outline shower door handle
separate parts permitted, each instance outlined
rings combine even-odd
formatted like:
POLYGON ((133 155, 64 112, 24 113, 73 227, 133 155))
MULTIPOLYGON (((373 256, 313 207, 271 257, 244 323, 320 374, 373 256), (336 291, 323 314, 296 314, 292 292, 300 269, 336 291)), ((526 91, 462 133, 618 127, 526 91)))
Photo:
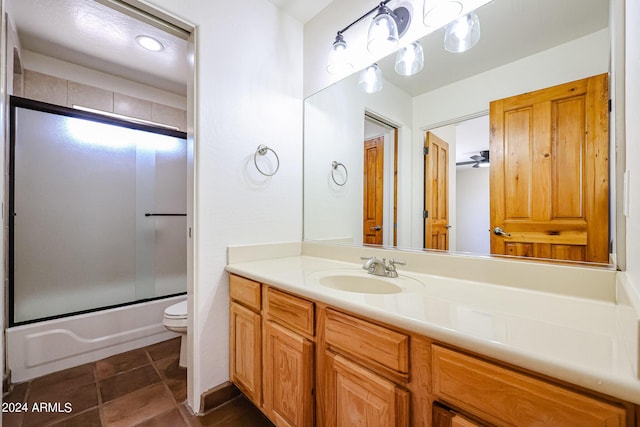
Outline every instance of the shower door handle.
POLYGON ((187 214, 169 213, 145 213, 145 217, 158 216, 187 216, 187 214))

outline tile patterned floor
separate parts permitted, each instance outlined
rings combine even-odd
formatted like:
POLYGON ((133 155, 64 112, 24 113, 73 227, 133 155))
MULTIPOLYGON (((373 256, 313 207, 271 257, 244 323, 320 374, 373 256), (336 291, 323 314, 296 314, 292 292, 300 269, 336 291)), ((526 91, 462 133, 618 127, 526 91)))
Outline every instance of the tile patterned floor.
POLYGON ((59 402, 59 407, 43 408, 42 412, 30 411, 26 413, 2 413, 2 425, 6 427, 42 427, 46 426, 85 427, 249 427, 272 427, 271 423, 242 395, 200 417, 194 416, 184 403, 186 399, 186 369, 178 367, 180 340, 178 338, 113 356, 102 360, 51 374, 14 386, 12 392, 3 398, 4 402, 26 404, 30 410, 35 403, 55 404, 59 402))

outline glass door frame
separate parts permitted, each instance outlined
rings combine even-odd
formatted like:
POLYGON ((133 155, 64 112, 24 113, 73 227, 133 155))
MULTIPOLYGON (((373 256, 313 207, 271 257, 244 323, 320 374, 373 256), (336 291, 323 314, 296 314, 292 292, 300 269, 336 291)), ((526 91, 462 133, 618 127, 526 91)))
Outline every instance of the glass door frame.
POLYGON ((9 181, 8 214, 9 218, 8 243, 8 322, 10 327, 56 319, 65 317, 146 302, 186 294, 186 291, 169 295, 148 298, 117 304, 99 307, 62 314, 44 317, 26 321, 15 322, 14 292, 15 282, 14 266, 15 256, 14 252, 15 240, 14 218, 15 214, 15 153, 17 108, 22 108, 69 117, 78 118, 135 130, 139 130, 182 139, 188 142, 186 132, 160 126, 156 126, 131 120, 131 121, 119 118, 43 102, 14 96, 10 96, 9 121, 9 181))

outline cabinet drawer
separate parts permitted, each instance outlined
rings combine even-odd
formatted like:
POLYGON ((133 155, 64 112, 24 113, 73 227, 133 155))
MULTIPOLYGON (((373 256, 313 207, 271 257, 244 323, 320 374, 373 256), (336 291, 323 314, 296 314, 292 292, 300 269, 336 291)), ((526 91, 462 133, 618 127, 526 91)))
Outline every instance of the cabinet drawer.
POLYGON ((267 288, 265 295, 265 313, 272 319, 283 324, 293 330, 312 336, 315 334, 315 316, 314 303, 279 291, 272 288, 267 288))
POLYGON ((368 362, 372 362, 402 374, 408 374, 409 350, 409 336, 385 328, 327 308, 325 323, 325 339, 328 344, 342 351, 355 356, 359 359, 368 362))
POLYGON ((260 283, 232 274, 230 274, 229 281, 229 290, 231 299, 240 303, 256 311, 261 311, 261 287, 260 283))
POLYGON ((496 425, 524 425, 567 426, 626 426, 626 414, 625 409, 567 389, 458 352, 434 345, 433 350, 433 391, 438 398, 460 409, 496 425))

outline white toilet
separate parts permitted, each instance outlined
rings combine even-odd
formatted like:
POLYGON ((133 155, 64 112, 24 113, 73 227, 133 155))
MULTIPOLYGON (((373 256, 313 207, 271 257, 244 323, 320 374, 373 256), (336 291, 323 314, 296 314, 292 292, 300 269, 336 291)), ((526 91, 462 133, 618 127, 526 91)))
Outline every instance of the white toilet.
POLYGON ((179 365, 181 367, 187 367, 187 362, 186 358, 187 346, 186 338, 187 330, 187 300, 184 300, 168 307, 164 310, 163 325, 169 330, 181 334, 181 343, 179 365))

